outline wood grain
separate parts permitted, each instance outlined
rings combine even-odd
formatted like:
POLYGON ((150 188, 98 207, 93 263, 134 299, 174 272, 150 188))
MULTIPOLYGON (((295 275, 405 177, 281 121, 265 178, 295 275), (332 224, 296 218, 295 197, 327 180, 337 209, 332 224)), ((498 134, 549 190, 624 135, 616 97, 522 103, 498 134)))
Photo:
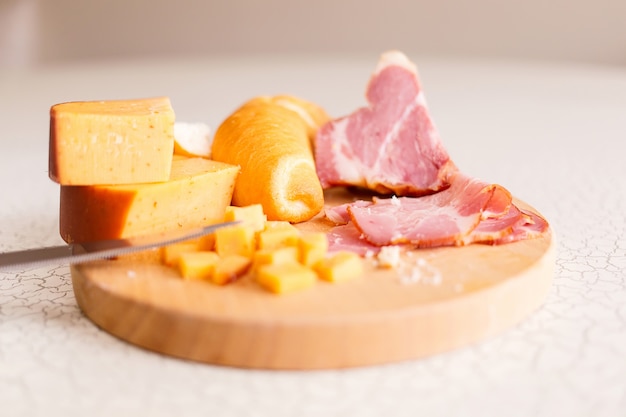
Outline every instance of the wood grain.
MULTIPOLYGON (((368 263, 365 276, 349 282, 333 284, 320 281, 313 289, 281 296, 264 291, 248 278, 224 287, 181 279, 174 270, 161 265, 148 253, 141 259, 129 258, 71 266, 71 273, 75 295, 80 308, 96 324, 109 333, 138 346, 168 355, 206 363, 247 368, 282 369, 317 369, 362 366, 414 359, 465 346, 493 335, 519 322, 541 305, 550 287, 554 270, 555 242, 551 232, 540 238, 498 246, 474 245, 458 248, 442 248, 409 252, 403 259, 408 269, 417 273, 415 280, 397 270, 375 268, 374 263, 368 263)), ((299 227, 318 230, 330 227, 320 217, 299 227)), ((330 195, 329 204, 345 201, 347 195, 330 195)))

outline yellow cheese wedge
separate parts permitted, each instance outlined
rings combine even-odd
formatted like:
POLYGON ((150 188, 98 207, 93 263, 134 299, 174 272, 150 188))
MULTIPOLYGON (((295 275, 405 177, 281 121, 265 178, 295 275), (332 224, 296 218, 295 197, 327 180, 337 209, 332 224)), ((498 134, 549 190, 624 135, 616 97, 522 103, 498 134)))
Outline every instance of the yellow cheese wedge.
POLYGON ((104 239, 122 238, 198 227, 223 221, 226 207, 230 204, 239 167, 201 158, 190 158, 174 156, 170 180, 162 183, 118 185, 74 186, 61 186, 60 207, 60 236, 67 242, 77 242, 104 239))
POLYGON ((49 174, 52 180, 63 185, 73 185, 128 184, 166 181, 170 178, 171 162, 174 146, 174 130, 175 114, 167 97, 149 99, 104 101, 72 102, 57 104, 51 107, 50 114, 49 174))

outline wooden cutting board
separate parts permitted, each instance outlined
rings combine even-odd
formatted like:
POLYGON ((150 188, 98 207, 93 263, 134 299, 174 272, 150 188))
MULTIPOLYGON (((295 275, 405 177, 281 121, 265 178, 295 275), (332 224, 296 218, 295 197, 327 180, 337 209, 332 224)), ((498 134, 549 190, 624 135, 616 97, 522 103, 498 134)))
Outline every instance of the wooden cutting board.
MULTIPOLYGON (((285 295, 275 295, 262 289, 248 277, 222 288, 208 283, 182 280, 174 270, 159 264, 153 252, 141 256, 72 266, 71 271, 74 291, 79 306, 92 321, 106 331, 135 345, 164 354, 206 363, 249 368, 282 369, 315 369, 363 366, 413 359, 461 347, 491 336, 519 322, 541 305, 551 285, 555 260, 555 243, 551 232, 540 238, 498 246, 476 245, 413 251, 403 257, 403 267, 395 270, 378 268, 368 261, 365 276, 348 282, 332 284, 320 281, 313 289, 285 295)), ((330 226, 320 218, 299 226, 306 230, 323 230, 330 226)), ((346 193, 327 194, 327 204, 341 203, 350 198, 346 193)))

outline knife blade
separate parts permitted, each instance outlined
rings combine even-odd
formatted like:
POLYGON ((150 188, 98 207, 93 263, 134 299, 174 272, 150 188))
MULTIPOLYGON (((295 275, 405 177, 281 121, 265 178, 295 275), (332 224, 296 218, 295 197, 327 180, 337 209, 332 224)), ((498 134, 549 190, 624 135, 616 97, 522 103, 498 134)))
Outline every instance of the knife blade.
POLYGON ((33 268, 53 264, 73 264, 113 258, 123 255, 152 249, 201 237, 211 233, 219 228, 237 224, 239 221, 216 224, 190 230, 175 232, 171 232, 148 236, 142 236, 124 239, 117 239, 96 241, 55 246, 0 253, 0 271, 7 271, 33 268))

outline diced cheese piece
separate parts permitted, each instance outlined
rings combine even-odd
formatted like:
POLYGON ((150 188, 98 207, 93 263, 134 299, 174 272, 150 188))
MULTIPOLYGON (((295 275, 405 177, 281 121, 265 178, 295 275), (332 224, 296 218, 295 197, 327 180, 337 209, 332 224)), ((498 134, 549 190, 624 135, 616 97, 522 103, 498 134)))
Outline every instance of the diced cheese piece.
POLYGON ((240 221, 245 225, 251 227, 254 232, 262 231, 265 227, 265 223, 267 219, 263 211, 263 208, 261 204, 254 204, 252 205, 242 207, 232 206, 227 207, 225 213, 224 221, 240 221))
POLYGON ((172 244, 160 248, 161 258, 162 263, 168 266, 177 266, 180 257, 182 253, 191 252, 195 252, 199 250, 198 243, 196 242, 182 242, 178 243, 172 244))
POLYGON ((255 252, 253 260, 253 267, 255 270, 264 265, 274 264, 275 265, 289 263, 298 263, 299 257, 298 249, 294 246, 286 246, 286 247, 275 249, 262 249, 255 252))
POLYGON ((239 224, 233 226, 223 227, 215 231, 215 250, 222 257, 230 255, 239 255, 251 258, 254 253, 256 244, 254 232, 250 227, 239 224))
POLYGON ((189 252, 181 253, 178 262, 178 269, 183 278, 188 279, 212 280, 216 266, 220 260, 219 256, 215 252, 209 251, 197 251, 195 252, 189 252))
POLYGON ((316 264, 314 268, 321 280, 332 282, 344 281, 361 276, 364 272, 363 261, 356 253, 345 251, 341 251, 332 254, 331 256, 316 264))
POLYGON ((201 237, 197 239, 198 248, 201 250, 215 250, 215 233, 211 233, 201 237))
POLYGON ((167 97, 148 99, 104 101, 72 102, 55 104, 50 111, 49 175, 52 180, 63 185, 112 185, 167 181, 170 177, 174 140, 175 114, 167 97))
POLYGON ((238 255, 229 255, 220 259, 216 266, 210 281, 214 283, 214 284, 223 285, 233 282, 242 277, 248 270, 251 264, 251 260, 249 257, 238 255))
POLYGON ((289 229, 291 227, 295 228, 291 223, 287 221, 273 220, 269 220, 265 222, 264 229, 265 230, 285 229, 285 228, 289 229))
POLYGON ((80 242, 103 239, 123 238, 199 227, 221 222, 226 208, 230 203, 239 167, 201 158, 190 158, 174 156, 172 166, 172 172, 169 181, 162 183, 118 185, 78 186, 61 186, 60 207, 60 236, 67 242, 80 242))
POLYGON ((298 263, 284 263, 286 264, 269 265, 261 266, 256 272, 256 281, 267 290, 279 294, 291 292, 308 288, 314 285, 317 280, 317 276, 313 270, 298 263))
POLYGON ((309 233, 303 234, 300 238, 298 248, 299 246, 299 262, 306 266, 311 267, 325 258, 328 248, 328 242, 327 235, 322 232, 317 232, 313 233, 309 233))
POLYGON ((257 245, 258 249, 274 249, 286 246, 297 246, 300 238, 300 231, 293 225, 286 221, 267 221, 266 224, 265 229, 257 234, 257 245))

